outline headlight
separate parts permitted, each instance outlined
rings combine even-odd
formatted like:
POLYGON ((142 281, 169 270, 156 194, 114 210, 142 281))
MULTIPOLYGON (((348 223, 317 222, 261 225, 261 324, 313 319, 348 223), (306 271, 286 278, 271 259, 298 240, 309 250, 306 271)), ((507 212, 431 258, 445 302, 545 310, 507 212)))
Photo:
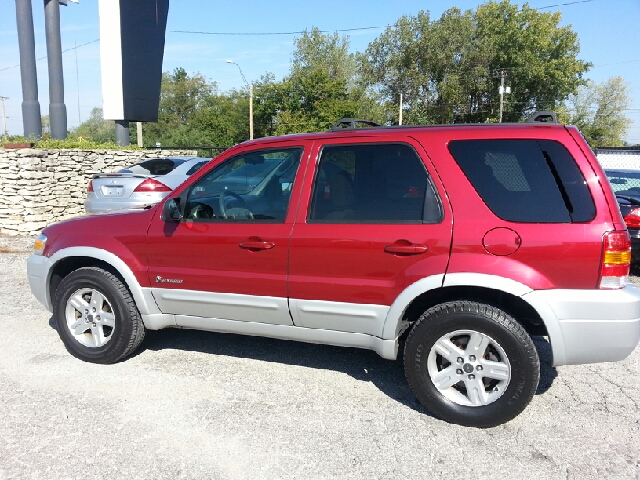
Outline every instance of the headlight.
POLYGON ((47 238, 44 234, 40 234, 36 239, 33 246, 33 254, 38 255, 43 255, 43 253, 45 249, 47 238))

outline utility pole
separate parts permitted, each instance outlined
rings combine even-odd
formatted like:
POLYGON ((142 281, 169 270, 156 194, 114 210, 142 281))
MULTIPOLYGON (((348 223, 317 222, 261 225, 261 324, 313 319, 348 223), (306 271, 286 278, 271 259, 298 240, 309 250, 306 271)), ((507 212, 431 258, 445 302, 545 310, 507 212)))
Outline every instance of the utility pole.
POLYGON ((7 133, 6 119, 5 108, 5 104, 4 102, 10 98, 5 96, 0 96, 0 100, 2 103, 2 109, 3 125, 3 129, 4 135, 6 138, 8 131, 7 133))
POLYGON ((499 119, 499 123, 502 123, 503 111, 503 98, 505 93, 509 94, 511 91, 509 86, 505 87, 504 82, 505 78, 509 75, 506 69, 499 69, 494 71, 494 78, 500 78, 500 83, 499 92, 500 98, 499 119))
POLYGON ((399 125, 402 125, 403 119, 403 95, 404 94, 400 93, 399 112, 399 125))

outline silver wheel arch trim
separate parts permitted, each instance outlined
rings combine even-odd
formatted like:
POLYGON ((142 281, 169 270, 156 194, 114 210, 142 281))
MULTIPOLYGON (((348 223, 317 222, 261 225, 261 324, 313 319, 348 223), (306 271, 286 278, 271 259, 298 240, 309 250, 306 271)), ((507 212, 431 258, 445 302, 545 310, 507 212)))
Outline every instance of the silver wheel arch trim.
MULTIPOLYGON (((51 279, 51 273, 56 263, 66 258, 73 257, 88 257, 103 261, 115 268, 124 280, 136 303, 138 309, 142 315, 157 314, 161 313, 152 296, 148 293, 149 289, 144 289, 141 287, 132 271, 124 261, 114 254, 108 251, 99 248, 82 246, 84 247, 70 247, 59 250, 49 258, 51 263, 51 267, 47 281, 47 287, 49 286, 51 279)), ((47 298, 49 296, 49 288, 47 288, 47 298)), ((49 303, 53 304, 53 299, 49 299, 49 303)))
POLYGON ((435 275, 421 279, 406 288, 396 299, 391 306, 384 323, 382 335, 382 339, 397 339, 399 335, 406 326, 402 319, 405 312, 413 300, 424 293, 437 288, 444 287, 458 286, 481 287, 494 290, 499 290, 522 299, 530 305, 540 316, 547 330, 552 350, 554 365, 562 365, 565 361, 565 355, 564 339, 557 316, 547 303, 529 295, 534 290, 527 286, 514 280, 494 275, 461 272, 443 275, 435 275))

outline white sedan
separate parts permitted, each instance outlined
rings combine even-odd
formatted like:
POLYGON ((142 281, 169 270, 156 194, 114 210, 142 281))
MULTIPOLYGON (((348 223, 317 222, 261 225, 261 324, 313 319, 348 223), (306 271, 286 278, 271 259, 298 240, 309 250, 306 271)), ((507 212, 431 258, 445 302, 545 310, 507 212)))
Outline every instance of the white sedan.
POLYGON ((87 190, 88 194, 85 203, 85 212, 90 213, 97 213, 112 210, 138 207, 159 202, 200 168, 211 160, 207 158, 189 157, 172 157, 168 158, 156 158, 148 159, 123 169, 115 173, 96 174, 89 184, 87 190))

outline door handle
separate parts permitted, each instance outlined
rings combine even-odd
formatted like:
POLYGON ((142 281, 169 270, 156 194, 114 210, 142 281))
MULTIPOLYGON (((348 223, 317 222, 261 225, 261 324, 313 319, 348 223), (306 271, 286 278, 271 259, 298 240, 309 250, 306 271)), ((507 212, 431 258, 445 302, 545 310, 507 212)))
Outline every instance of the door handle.
POLYGON ((259 239, 250 239, 239 244, 240 248, 251 250, 267 250, 273 248, 275 245, 275 243, 261 240, 259 239))
POLYGON ((413 255, 419 254, 427 252, 428 249, 426 245, 407 243, 395 243, 384 247, 385 252, 394 254, 413 255))

